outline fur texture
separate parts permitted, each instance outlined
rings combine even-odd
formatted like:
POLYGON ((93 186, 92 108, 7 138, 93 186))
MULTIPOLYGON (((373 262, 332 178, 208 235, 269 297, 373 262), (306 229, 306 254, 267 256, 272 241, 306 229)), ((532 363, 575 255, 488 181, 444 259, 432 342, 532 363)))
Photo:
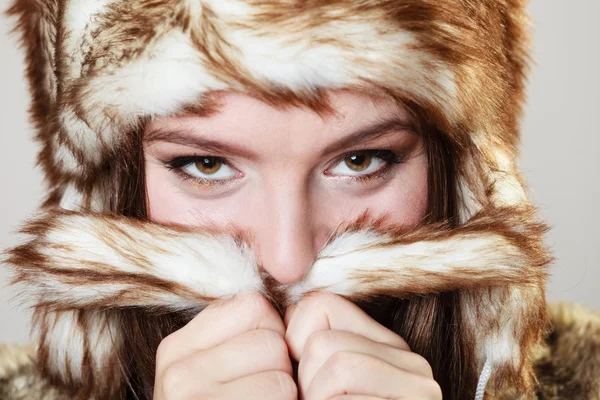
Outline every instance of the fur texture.
POLYGON ((36 360, 35 348, 31 346, 12 346, 0 345, 0 398, 7 400, 28 400, 33 399, 56 400, 68 400, 70 398, 66 392, 43 376, 40 372, 37 365, 36 360))
MULTIPOLYGON (((600 399, 600 314, 591 311, 580 305, 564 303, 555 305, 549 309, 551 324, 544 338, 543 344, 535 348, 530 357, 534 362, 537 378, 536 394, 538 399, 545 400, 579 399, 594 400, 600 399)), ((498 400, 509 400, 526 398, 512 389, 498 395, 498 400)))
POLYGON ((64 0, 14 0, 8 13, 16 18, 28 64, 27 71, 33 98, 31 110, 42 149, 39 159, 49 181, 48 210, 24 229, 31 237, 24 245, 12 250, 8 260, 35 309, 34 323, 39 339, 38 360, 48 378, 73 386, 86 385, 109 396, 120 382, 115 356, 125 344, 117 328, 120 309, 128 307, 196 311, 211 301, 247 289, 261 290, 282 307, 312 290, 327 289, 359 301, 382 294, 400 297, 461 289, 461 306, 479 369, 487 358, 496 367, 492 387, 511 386, 531 392, 531 365, 526 356, 541 338, 545 319, 545 276, 550 257, 542 238, 545 228, 531 206, 515 163, 528 57, 527 19, 524 0, 64 0), (334 234, 307 277, 297 285, 285 287, 274 284, 254 262, 243 237, 156 226, 126 218, 101 216, 90 212, 109 213, 116 193, 108 177, 114 160, 135 151, 133 135, 148 119, 207 107, 211 91, 236 90, 278 106, 291 104, 320 109, 324 90, 342 88, 387 95, 418 107, 429 124, 440 130, 460 152, 456 162, 459 219, 457 228, 437 224, 408 233, 366 220, 334 234), (58 213, 56 205, 76 213, 58 213))

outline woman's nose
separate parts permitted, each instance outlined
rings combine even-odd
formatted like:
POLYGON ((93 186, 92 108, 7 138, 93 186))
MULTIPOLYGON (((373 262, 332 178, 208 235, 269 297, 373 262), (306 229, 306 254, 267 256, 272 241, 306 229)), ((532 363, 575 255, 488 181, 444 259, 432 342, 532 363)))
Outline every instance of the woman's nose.
POLYGON ((317 251, 314 231, 310 213, 310 202, 305 192, 299 186, 289 185, 280 185, 265 196, 265 200, 260 207, 262 212, 256 215, 253 229, 258 258, 261 265, 274 279, 283 284, 291 284, 302 280, 314 263, 317 251))

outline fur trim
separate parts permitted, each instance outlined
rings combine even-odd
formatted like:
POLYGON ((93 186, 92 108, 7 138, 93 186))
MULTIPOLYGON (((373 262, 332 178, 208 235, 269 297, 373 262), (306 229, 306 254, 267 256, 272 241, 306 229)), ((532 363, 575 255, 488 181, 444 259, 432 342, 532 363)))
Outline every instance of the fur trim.
MULTIPOLYGON (((536 391, 538 399, 549 400, 576 399, 600 400, 600 313, 592 311, 581 305, 566 303, 550 306, 550 326, 542 344, 534 349, 530 355, 534 363, 537 380, 536 391)), ((518 391, 508 390, 497 396, 498 400, 524 399, 518 391)))
POLYGON ((549 345, 538 350, 536 356, 538 360, 536 370, 538 372, 540 389, 545 399, 559 399, 571 397, 575 393, 581 393, 576 397, 594 400, 600 399, 600 314, 591 312, 581 305, 564 304, 551 310, 551 319, 553 325, 546 339, 549 345))
POLYGON ((280 285, 264 274, 251 256, 250 245, 241 237, 180 227, 164 227, 120 217, 63 212, 45 215, 29 224, 25 231, 34 237, 28 242, 12 250, 8 261, 15 271, 15 281, 23 285, 22 295, 35 305, 34 325, 40 341, 39 360, 49 375, 75 386, 91 378, 97 387, 106 388, 112 382, 118 382, 115 353, 119 351, 123 339, 112 321, 116 310, 125 307, 190 311, 191 316, 212 301, 247 290, 260 290, 281 309, 313 290, 327 290, 357 301, 381 294, 398 298, 458 289, 464 292, 465 323, 473 336, 479 369, 488 358, 496 370, 494 384, 498 387, 509 384, 529 389, 530 365, 524 356, 539 339, 545 319, 542 284, 549 260, 541 244, 544 224, 514 217, 527 215, 526 210, 506 209, 482 213, 457 230, 427 225, 412 231, 386 228, 381 221, 360 220, 336 233, 320 253, 311 271, 304 280, 294 285, 280 285))

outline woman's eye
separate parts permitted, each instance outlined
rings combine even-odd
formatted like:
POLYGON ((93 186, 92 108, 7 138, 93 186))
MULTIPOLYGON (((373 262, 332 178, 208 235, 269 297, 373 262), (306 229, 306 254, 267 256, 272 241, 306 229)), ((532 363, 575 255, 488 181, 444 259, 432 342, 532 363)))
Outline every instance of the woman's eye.
POLYGON ((341 161, 328 171, 329 174, 341 176, 352 176, 369 175, 378 171, 393 163, 398 163, 402 161, 391 151, 383 150, 369 151, 361 151, 347 154, 341 161))
POLYGON ((173 169, 178 169, 187 175, 192 178, 204 180, 226 180, 236 177, 237 171, 232 168, 220 157, 208 156, 194 156, 192 157, 182 157, 172 160, 168 165, 173 169))

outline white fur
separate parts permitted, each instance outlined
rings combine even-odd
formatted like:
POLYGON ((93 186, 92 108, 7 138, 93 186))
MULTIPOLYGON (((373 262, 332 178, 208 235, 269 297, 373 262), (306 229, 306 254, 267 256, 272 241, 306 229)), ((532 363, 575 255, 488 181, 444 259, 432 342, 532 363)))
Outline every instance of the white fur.
MULTIPOLYGON (((520 347, 519 342, 523 327, 527 320, 525 301, 521 287, 500 287, 485 289, 479 291, 462 293, 461 299, 465 325, 474 334, 478 360, 481 367, 487 359, 496 368, 505 364, 509 364, 516 368, 521 360, 520 347)), ((534 287, 528 287, 529 291, 538 291, 534 287)))
MULTIPOLYGON (((479 151, 484 151, 487 149, 493 149, 492 152, 493 159, 484 166, 485 170, 485 174, 484 178, 486 182, 493 185, 493 191, 490 197, 495 207, 525 206, 531 203, 521 182, 518 179, 518 171, 514 159, 514 155, 506 153, 510 151, 490 142, 490 140, 493 136, 486 132, 482 131, 476 131, 469 134, 479 151)), ((471 176, 477 176, 477 171, 473 169, 467 172, 471 176)), ((481 187, 480 190, 485 190, 481 187)))
POLYGON ((457 189, 459 202, 458 207, 458 213, 459 223, 462 225, 468 221, 478 212, 482 209, 482 204, 477 199, 475 192, 480 192, 483 190, 483 186, 479 180, 478 185, 480 187, 474 188, 470 187, 465 176, 476 176, 477 171, 473 164, 474 163, 472 155, 467 155, 465 162, 465 173, 458 176, 457 183, 457 189))
POLYGON ((200 56, 190 45, 189 38, 179 31, 173 31, 158 41, 155 47, 140 58, 111 73, 94 78, 89 84, 89 93, 83 100, 83 105, 94 131, 108 144, 115 145, 119 142, 122 133, 138 123, 138 117, 144 115, 166 115, 177 112, 182 106, 198 100, 203 93, 212 90, 224 89, 225 85, 209 74, 200 62, 200 56))
POLYGON ((516 366, 520 360, 520 347, 517 341, 520 338, 515 338, 515 332, 521 332, 520 324, 522 324, 526 316, 522 314, 524 299, 519 288, 496 288, 491 290, 491 294, 489 307, 497 313, 497 321, 500 326, 500 330, 493 333, 482 339, 483 351, 494 364, 511 363, 516 366), (503 293, 508 291, 508 296, 502 297, 503 293))
POLYGON ((99 310, 97 311, 90 311, 87 316, 89 322, 87 327, 88 339, 93 366, 99 370, 107 365, 106 360, 115 356, 114 351, 115 347, 121 346, 124 338, 121 337, 117 321, 110 315, 99 310))
MULTIPOLYGON (((123 222, 112 222, 130 236, 115 235, 112 228, 100 219, 71 216, 62 219, 58 227, 48 233, 44 239, 47 244, 38 249, 48 260, 49 273, 53 268, 110 274, 116 266, 119 272, 153 277, 182 285, 200 296, 213 297, 227 297, 244 290, 262 290, 262 281, 258 273, 256 263, 247 248, 238 246, 233 239, 225 236, 212 236, 200 234, 170 234, 158 241, 148 232, 134 228, 123 222), (142 265, 133 259, 137 256, 129 251, 134 246, 151 263, 142 265), (99 265, 106 265, 106 270, 99 270, 99 265), (68 246, 71 251, 64 251, 64 246, 68 246), (104 241, 110 236, 111 243, 104 241), (54 243, 61 245, 55 248, 54 243)), ((136 283, 118 284, 109 279, 101 282, 94 281, 73 285, 71 281, 40 274, 35 295, 48 301, 67 302, 83 306, 128 290, 136 290, 136 283)), ((197 297, 190 298, 183 293, 173 293, 154 288, 141 300, 135 298, 120 300, 131 306, 167 305, 176 309, 198 307, 197 297)))
MULTIPOLYGON (((57 93, 57 78, 55 72, 56 65, 54 43, 54 39, 56 36, 57 27, 52 21, 45 18, 39 18, 39 29, 42 34, 41 47, 46 64, 43 70, 45 82, 43 86, 48 97, 49 104, 45 105, 49 107, 55 106, 57 93)), ((55 2, 49 1, 43 1, 44 8, 43 12, 46 15, 55 15, 57 12, 56 8, 57 6, 55 2)))
POLYGON ((66 185, 60 201, 60 208, 71 211, 80 211, 83 203, 83 194, 76 188, 74 184, 66 185))
MULTIPOLYGON (((61 223, 47 234, 38 251, 48 259, 48 268, 54 268, 111 274, 113 267, 119 272, 154 277, 181 285, 203 297, 220 297, 229 296, 244 290, 262 290, 262 281, 250 250, 237 244, 229 236, 197 233, 174 233, 160 227, 157 233, 138 229, 122 221, 112 221, 110 226, 103 219, 69 216, 61 219, 61 223), (137 260, 139 253, 148 259, 143 262, 137 260), (114 234, 115 227, 127 234, 114 234), (161 233, 162 240, 157 241, 155 235, 161 233), (101 265, 105 265, 107 270, 99 270, 101 265)), ((518 249, 496 234, 465 234, 451 240, 388 245, 390 238, 367 231, 361 231, 340 236, 322 251, 312 268, 302 281, 288 288, 289 294, 296 300, 309 291, 322 288, 338 294, 351 296, 386 289, 401 290, 419 285, 434 291, 444 289, 431 287, 438 281, 429 279, 427 273, 453 275, 462 269, 479 271, 471 280, 505 277, 509 279, 525 278, 526 269, 525 261, 518 249), (359 284, 361 279, 375 274, 390 277, 367 284, 359 284)), ((35 295, 50 301, 67 302, 83 306, 114 295, 136 289, 135 283, 98 282, 94 281, 75 286, 70 282, 41 273, 35 295)), ((133 306, 167 305, 177 309, 198 306, 198 298, 153 288, 140 299, 124 296, 118 301, 133 306)))
POLYGON ((54 165, 60 170, 67 173, 76 173, 81 166, 80 166, 78 161, 73 154, 66 145, 59 143, 58 137, 57 135, 52 138, 53 144, 53 150, 54 165))
POLYGON ((34 329, 37 334, 45 336, 45 343, 39 343, 49 351, 49 367, 53 373, 63 377, 70 376, 75 383, 82 380, 84 357, 85 351, 90 353, 93 370, 100 371, 108 366, 108 361, 115 356, 115 349, 122 345, 122 338, 119 333, 117 322, 108 314, 100 310, 72 311, 49 312, 39 316, 34 321, 34 329))
POLYGON ((494 187, 495 191, 492 198, 495 205, 499 207, 506 206, 511 206, 528 204, 529 200, 521 183, 517 178, 518 173, 515 163, 503 150, 496 148, 494 151, 495 160, 499 170, 491 172, 491 178, 495 183, 494 187))
POLYGON ((450 276, 464 268, 471 270, 479 270, 477 276, 473 276, 473 280, 493 277, 497 278, 503 275, 514 278, 524 272, 525 262, 518 249, 496 234, 463 235, 457 238, 450 240, 428 242, 424 241, 408 244, 387 245, 389 238, 363 232, 358 232, 339 237, 324 250, 303 280, 289 289, 294 299, 300 299, 306 292, 317 289, 324 289, 342 295, 368 294, 375 289, 387 288, 400 290, 404 287, 414 287, 418 282, 420 286, 427 287, 433 284, 426 272, 446 274, 450 276), (359 277, 366 277, 375 274, 379 276, 385 274, 390 279, 382 279, 369 285, 358 285, 359 277), (406 269, 420 271, 419 276, 406 269))
MULTIPOLYGON (((386 30, 384 26, 376 26, 370 21, 357 18, 341 18, 319 26, 305 27, 299 32, 290 30, 284 35, 267 34, 259 29, 250 31, 236 26, 239 22, 251 19, 255 10, 246 3, 235 0, 212 0, 206 2, 226 27, 221 33, 225 36, 225 41, 240 51, 236 53, 245 68, 262 81, 273 82, 293 90, 302 90, 313 87, 330 87, 337 88, 359 85, 367 79, 389 84, 389 76, 399 77, 395 84, 405 90, 444 106, 445 111, 456 106, 456 83, 452 72, 429 54, 408 48, 417 44, 414 35, 407 31, 386 30), (330 43, 318 43, 317 39, 330 38, 344 41, 345 45, 337 46, 330 43), (439 85, 430 85, 435 81, 439 85)), ((335 6, 319 10, 328 15, 337 16, 335 6)))
MULTIPOLYGON (((97 133, 85 122, 79 118, 71 107, 67 107, 62 109, 59 114, 60 123, 64 128, 66 132, 69 136, 73 144, 84 151, 89 162, 100 163, 102 156, 102 144, 97 133)), ((81 168, 79 165, 75 166, 71 163, 62 165, 71 169, 64 172, 77 172, 77 168, 81 168)))
POLYGON ((39 325, 34 325, 34 329, 40 330, 44 326, 51 328, 46 337, 46 342, 42 344, 49 350, 50 366, 55 374, 62 376, 68 376, 69 374, 76 380, 80 380, 82 372, 82 364, 84 352, 84 333, 77 322, 77 311, 64 311, 57 313, 51 313, 45 314, 39 325))
POLYGON ((64 37, 62 49, 66 54, 62 55, 68 58, 69 62, 64 64, 66 68, 67 75, 65 78, 68 80, 80 77, 82 64, 85 53, 89 47, 89 42, 91 39, 91 33, 96 25, 96 21, 95 16, 103 11, 112 0, 96 0, 92 1, 80 0, 65 1, 65 10, 63 16, 67 34, 64 37))

